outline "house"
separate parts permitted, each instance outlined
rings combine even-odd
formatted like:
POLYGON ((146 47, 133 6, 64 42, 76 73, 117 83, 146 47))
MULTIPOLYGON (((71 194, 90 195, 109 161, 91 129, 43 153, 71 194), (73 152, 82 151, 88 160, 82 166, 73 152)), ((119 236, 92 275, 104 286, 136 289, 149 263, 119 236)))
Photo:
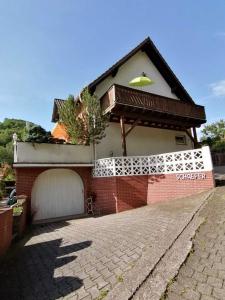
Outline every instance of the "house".
MULTIPOLYGON (((196 129, 206 122, 204 107, 196 104, 165 61, 151 40, 147 38, 140 44, 87 86, 89 91, 97 96, 101 104, 103 112, 110 114, 110 121, 105 136, 93 151, 93 145, 86 146, 80 145, 58 145, 17 143, 15 147, 15 161, 14 166, 17 172, 17 189, 19 193, 27 194, 30 201, 30 213, 34 215, 34 220, 39 221, 52 218, 64 217, 85 213, 85 200, 90 193, 95 193, 96 197, 95 207, 103 213, 113 213, 141 206, 157 201, 164 201, 202 191, 214 185, 210 152, 207 147, 198 149, 196 129), (151 79, 153 84, 139 87, 131 87, 129 81, 142 74, 151 79), (187 174, 179 177, 179 174, 187 174)), ((66 132, 59 119, 59 107, 64 104, 62 99, 54 99, 52 121, 56 123, 52 133, 55 137, 69 140, 66 132)))

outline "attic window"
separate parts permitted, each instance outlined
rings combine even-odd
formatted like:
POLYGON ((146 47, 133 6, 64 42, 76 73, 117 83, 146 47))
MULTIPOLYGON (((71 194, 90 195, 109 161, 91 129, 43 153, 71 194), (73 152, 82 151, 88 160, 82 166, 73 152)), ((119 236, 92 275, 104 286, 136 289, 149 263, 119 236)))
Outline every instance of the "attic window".
POLYGON ((186 145, 187 144, 186 140, 186 136, 184 135, 177 135, 176 137, 175 135, 175 140, 177 145, 186 145))

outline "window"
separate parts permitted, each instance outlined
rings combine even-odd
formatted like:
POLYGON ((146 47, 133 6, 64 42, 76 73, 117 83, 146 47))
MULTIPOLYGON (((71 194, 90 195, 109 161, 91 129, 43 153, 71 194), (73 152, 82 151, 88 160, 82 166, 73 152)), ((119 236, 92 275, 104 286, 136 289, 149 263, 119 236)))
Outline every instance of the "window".
POLYGON ((187 144, 186 140, 186 136, 184 135, 178 135, 180 136, 175 136, 175 140, 177 145, 186 145, 187 144))

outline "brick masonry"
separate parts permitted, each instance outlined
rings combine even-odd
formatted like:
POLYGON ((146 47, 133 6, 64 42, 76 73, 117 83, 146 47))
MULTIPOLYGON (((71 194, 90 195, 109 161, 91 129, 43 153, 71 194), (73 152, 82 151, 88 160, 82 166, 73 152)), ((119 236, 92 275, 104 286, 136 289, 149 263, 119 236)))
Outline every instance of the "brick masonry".
POLYGON ((147 204, 147 196, 148 176, 123 176, 119 177, 97 178, 92 178, 92 190, 96 195, 96 205, 99 210, 103 213, 112 213, 119 212, 127 210, 134 208, 140 207, 147 204))
POLYGON ((0 212, 0 255, 1 257, 4 253, 5 254, 11 243, 12 237, 13 216, 13 215, 11 207, 10 209, 1 209, 0 212))
MULTIPOLYGON (((119 212, 143 206, 149 203, 161 202, 184 197, 204 191, 214 187, 214 181, 213 172, 201 172, 207 176, 203 179, 194 179, 178 180, 175 174, 156 175, 130 176, 111 177, 99 178, 92 178, 91 173, 91 168, 86 167, 68 168, 75 171, 82 177, 84 188, 84 198, 86 199, 90 193, 94 193, 96 197, 95 207, 102 214, 107 214, 119 212)), ((28 215, 30 215, 31 209, 30 203, 32 187, 37 176, 49 168, 19 168, 16 170, 17 180, 17 194, 24 194, 28 196, 28 215)))
MULTIPOLYGON (((44 167, 46 168, 31 168, 27 167, 29 168, 17 168, 16 171, 16 184, 17 194, 20 195, 26 195, 27 197, 27 215, 31 217, 31 198, 32 188, 35 181, 39 174, 51 168, 44 167)), ((73 170, 79 174, 82 179, 84 187, 84 199, 86 199, 87 198, 90 191, 91 169, 92 168, 86 167, 78 167, 74 168, 68 168, 72 170, 73 170)))
POLYGON ((149 176, 148 181, 148 203, 152 203, 171 200, 196 194, 214 187, 214 178, 212 170, 207 172, 198 172, 196 173, 206 175, 204 179, 194 179, 178 180, 175 174, 158 175, 154 176, 149 176))

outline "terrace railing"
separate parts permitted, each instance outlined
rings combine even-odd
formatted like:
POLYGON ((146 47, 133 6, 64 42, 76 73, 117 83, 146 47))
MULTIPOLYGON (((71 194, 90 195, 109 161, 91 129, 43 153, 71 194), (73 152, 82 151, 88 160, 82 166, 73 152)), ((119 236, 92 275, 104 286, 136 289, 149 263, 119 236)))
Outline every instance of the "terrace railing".
POLYGON ((94 165, 93 174, 94 177, 128 176, 137 175, 150 175, 159 174, 182 173, 208 171, 212 171, 212 162, 210 150, 208 146, 206 146, 199 149, 175 152, 166 153, 157 155, 142 156, 115 157, 100 159, 96 160, 94 165))

